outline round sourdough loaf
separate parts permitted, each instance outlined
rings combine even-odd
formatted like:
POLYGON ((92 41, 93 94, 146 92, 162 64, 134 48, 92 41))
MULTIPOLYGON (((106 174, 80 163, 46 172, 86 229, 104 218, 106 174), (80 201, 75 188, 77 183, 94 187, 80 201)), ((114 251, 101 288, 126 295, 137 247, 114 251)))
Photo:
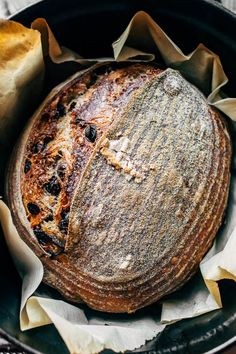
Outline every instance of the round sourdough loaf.
POLYGON ((19 234, 41 260, 44 267, 44 281, 61 292, 65 298, 71 301, 83 301, 94 309, 110 312, 132 312, 153 302, 183 285, 196 271, 202 258, 209 248, 221 224, 227 201, 230 177, 231 143, 224 121, 218 112, 208 105, 202 93, 182 77, 179 72, 171 69, 161 70, 153 64, 131 63, 110 63, 96 65, 78 74, 53 90, 30 121, 16 147, 11 160, 7 179, 6 192, 13 219, 19 234))

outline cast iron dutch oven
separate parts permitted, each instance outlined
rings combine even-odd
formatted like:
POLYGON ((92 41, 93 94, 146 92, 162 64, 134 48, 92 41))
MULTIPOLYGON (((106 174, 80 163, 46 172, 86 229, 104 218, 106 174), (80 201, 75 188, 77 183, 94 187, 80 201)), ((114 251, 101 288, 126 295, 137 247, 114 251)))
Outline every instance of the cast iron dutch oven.
MULTIPOLYGON (((46 0, 23 10, 12 18, 27 26, 37 17, 45 17, 48 21, 60 43, 78 52, 85 57, 111 56, 111 49, 110 45, 122 32, 136 11, 143 10, 147 12, 154 18, 185 53, 190 53, 200 41, 220 56, 230 81, 225 90, 229 96, 236 97, 236 16, 222 7, 218 2, 208 0, 97 0, 46 0), (71 33, 77 33, 77 38, 71 35, 71 33)), ((220 310, 192 319, 181 321, 168 327, 158 336, 136 352, 155 353, 194 353, 198 354, 219 352, 236 341, 236 283, 228 281, 220 282, 224 307, 220 310)), ((24 332, 20 332, 18 318, 21 287, 21 283, 1 234, 0 242, 0 333, 23 350, 32 353, 38 352, 47 353, 68 353, 67 349, 54 328, 50 325, 24 332)), ((155 313, 159 311, 159 307, 155 305, 138 312, 135 316, 142 316, 143 312, 155 313)), ((41 287, 41 293, 46 291, 55 296, 59 297, 54 291, 45 287, 41 287)), ((58 81, 65 79, 61 70, 62 76, 56 78, 51 84, 52 87, 58 81)), ((27 113, 28 117, 32 114, 32 108, 27 113)), ((20 131, 22 127, 18 125, 16 131, 20 131)), ((1 172, 6 166, 0 166, 1 172)), ((121 318, 126 315, 116 315, 121 318)), ((89 317, 89 310, 85 308, 89 317)))

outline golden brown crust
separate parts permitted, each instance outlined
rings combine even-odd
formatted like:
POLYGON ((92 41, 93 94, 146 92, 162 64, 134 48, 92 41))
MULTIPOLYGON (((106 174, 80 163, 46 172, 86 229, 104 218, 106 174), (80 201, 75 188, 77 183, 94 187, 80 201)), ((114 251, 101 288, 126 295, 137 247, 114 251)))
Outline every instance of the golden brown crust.
POLYGON ((81 77, 58 93, 43 110, 39 119, 35 122, 27 142, 21 186, 23 201, 30 222, 35 234, 45 251, 55 255, 63 251, 67 235, 67 229, 71 200, 76 185, 82 172, 86 165, 96 143, 112 122, 116 114, 120 114, 122 108, 135 90, 143 85, 147 80, 160 71, 152 66, 136 64, 128 66, 112 69, 111 65, 105 65, 99 66, 95 69, 86 71, 81 77))
POLYGON ((13 218, 19 233, 41 259, 45 268, 44 281, 58 289, 68 300, 79 301, 81 297, 89 306, 99 310, 111 312, 132 312, 155 301, 184 284, 196 270, 203 256, 209 248, 221 223, 227 201, 230 173, 231 148, 230 139, 223 120, 217 112, 208 106, 202 94, 174 71, 169 69, 163 72, 149 65, 133 64, 97 74, 95 83, 89 84, 96 69, 90 69, 77 78, 68 83, 48 100, 35 116, 20 142, 10 166, 7 190, 9 204, 13 212, 13 218), (49 183, 63 158, 68 158, 63 180, 56 179, 57 186, 49 183), (60 158, 50 165, 45 157, 58 156, 58 143, 63 136, 66 141, 60 158), (62 222, 63 208, 69 213, 69 226, 60 231, 54 229, 62 222), (76 104, 67 114, 58 103, 69 109, 68 95, 76 104), (41 147, 46 135, 53 136, 45 148, 41 147), (44 221, 49 209, 54 220, 44 221), (39 146, 32 154, 32 149, 37 142, 39 146), (73 126, 75 118, 82 124, 73 126), (95 139, 90 125, 95 126, 95 139), (27 160, 31 162, 29 169, 26 165, 27 160))

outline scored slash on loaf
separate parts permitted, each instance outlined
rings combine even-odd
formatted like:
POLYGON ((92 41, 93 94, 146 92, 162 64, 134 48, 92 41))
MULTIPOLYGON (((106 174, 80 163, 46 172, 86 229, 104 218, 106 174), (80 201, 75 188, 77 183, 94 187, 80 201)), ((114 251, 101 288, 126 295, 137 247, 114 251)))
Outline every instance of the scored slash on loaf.
POLYGON ((97 65, 84 71, 54 90, 31 120, 20 140, 13 155, 8 174, 7 195, 14 221, 20 235, 41 259, 45 270, 44 281, 57 289, 70 301, 82 300, 94 309, 110 312, 132 312, 157 300, 182 286, 196 271, 202 258, 209 248, 220 226, 227 201, 230 177, 231 143, 224 121, 219 113, 208 105, 203 95, 176 71, 171 69, 161 70, 155 65, 135 63, 97 65))

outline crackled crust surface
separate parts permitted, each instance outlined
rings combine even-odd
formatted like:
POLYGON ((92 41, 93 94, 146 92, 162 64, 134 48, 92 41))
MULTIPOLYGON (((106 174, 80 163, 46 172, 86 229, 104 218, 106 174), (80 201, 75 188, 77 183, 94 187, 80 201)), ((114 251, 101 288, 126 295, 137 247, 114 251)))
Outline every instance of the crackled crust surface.
POLYGON ((220 226, 227 201, 230 176, 231 143, 224 121, 216 111, 209 106, 201 93, 178 73, 170 69, 162 71, 148 64, 103 65, 90 69, 60 88, 49 97, 33 118, 19 144, 10 166, 7 192, 15 223, 20 234, 41 259, 45 268, 44 281, 58 289, 70 301, 82 300, 95 309, 111 312, 132 312, 155 301, 183 285, 196 270, 200 261, 210 246, 220 226))
POLYGON ((115 116, 127 103, 134 92, 143 85, 146 81, 161 71, 152 66, 136 64, 123 67, 122 63, 116 66, 116 71, 109 64, 87 72, 71 86, 63 90, 45 107, 40 117, 34 126, 28 138, 25 154, 24 169, 22 174, 21 187, 23 201, 28 219, 39 242, 46 252, 56 255, 64 250, 67 233, 71 199, 76 185, 87 163, 96 143, 113 121, 115 116))

